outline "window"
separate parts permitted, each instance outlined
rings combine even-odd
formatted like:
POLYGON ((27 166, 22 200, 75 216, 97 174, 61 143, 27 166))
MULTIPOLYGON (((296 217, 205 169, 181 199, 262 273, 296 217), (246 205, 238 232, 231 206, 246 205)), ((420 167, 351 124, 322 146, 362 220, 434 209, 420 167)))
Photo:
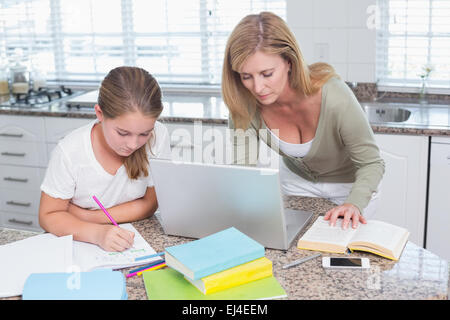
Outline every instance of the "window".
POLYGON ((286 19, 286 0, 89 0, 0 0, 0 56, 5 63, 11 64, 20 57, 32 68, 37 68, 46 72, 48 80, 62 81, 99 82, 109 70, 119 65, 133 65, 145 68, 164 83, 213 84, 220 84, 223 54, 227 38, 232 29, 245 15, 262 11, 271 11, 286 19))
POLYGON ((421 75, 426 73, 425 69, 431 66, 432 70, 427 80, 427 86, 436 90, 450 88, 450 65, 449 61, 450 53, 450 1, 446 0, 378 0, 378 7, 380 15, 380 23, 377 27, 377 59, 376 63, 378 84, 382 86, 389 86, 420 87, 422 82, 421 75))

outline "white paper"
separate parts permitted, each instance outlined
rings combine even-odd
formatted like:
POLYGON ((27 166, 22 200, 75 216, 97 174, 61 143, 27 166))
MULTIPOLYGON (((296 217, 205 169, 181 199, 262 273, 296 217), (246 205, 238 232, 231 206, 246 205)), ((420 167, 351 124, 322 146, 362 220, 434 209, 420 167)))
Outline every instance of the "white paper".
POLYGON ((145 256, 157 253, 156 252, 130 223, 125 224, 120 224, 119 227, 132 231, 135 234, 133 247, 122 252, 107 252, 97 245, 89 243, 77 241, 73 241, 73 264, 81 271, 90 271, 99 268, 108 268, 117 269, 140 265, 147 264, 153 261, 160 260, 162 257, 158 257, 137 261, 134 259, 145 256))
POLYGON ((65 272, 69 269, 72 264, 72 235, 59 237, 52 234, 46 233, 8 244, 0 246, 0 297, 18 296, 22 294, 24 284, 26 280, 31 273, 42 273, 65 272))
POLYGON ((72 235, 61 237, 46 233, 8 244, 0 246, 0 297, 18 296, 22 294, 24 283, 31 273, 81 272, 102 268, 108 268, 117 269, 145 264, 162 259, 158 257, 143 260, 135 261, 139 257, 155 254, 155 250, 149 245, 131 224, 127 223, 119 226, 135 233, 133 248, 120 252, 109 252, 105 251, 95 244, 77 241, 73 241, 72 235))

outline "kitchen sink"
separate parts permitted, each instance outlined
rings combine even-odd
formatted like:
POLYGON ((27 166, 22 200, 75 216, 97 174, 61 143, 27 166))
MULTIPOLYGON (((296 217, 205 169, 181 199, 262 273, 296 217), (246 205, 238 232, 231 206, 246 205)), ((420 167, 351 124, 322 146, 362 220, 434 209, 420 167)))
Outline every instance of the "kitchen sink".
POLYGON ((363 105, 363 108, 368 118, 369 122, 374 123, 396 122, 396 123, 408 121, 411 116, 411 111, 403 108, 393 108, 385 107, 370 105, 363 105))

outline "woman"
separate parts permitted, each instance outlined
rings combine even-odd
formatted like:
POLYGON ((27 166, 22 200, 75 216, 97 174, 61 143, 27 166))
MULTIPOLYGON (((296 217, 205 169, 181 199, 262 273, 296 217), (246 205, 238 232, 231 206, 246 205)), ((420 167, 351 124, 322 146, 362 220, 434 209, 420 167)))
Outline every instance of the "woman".
POLYGON ((133 67, 119 67, 110 71, 102 82, 99 92, 98 104, 94 106, 97 119, 89 124, 75 130, 59 142, 52 154, 41 189, 41 199, 39 213, 40 224, 43 229, 58 236, 72 234, 74 240, 93 243, 108 251, 122 251, 132 246, 134 236, 132 232, 114 226, 92 198, 94 194, 100 200, 117 223, 131 222, 149 217, 154 213, 157 207, 157 200, 148 164, 150 157, 170 158, 170 147, 168 131, 164 125, 156 121, 163 109, 160 87, 155 79, 145 70, 133 67))
MULTIPOLYGON (((230 112, 230 128, 246 130, 246 135, 255 135, 282 156, 280 164, 280 178, 284 194, 327 198, 339 205, 326 213, 325 218, 334 226, 338 217, 344 217, 342 227, 347 228, 350 222, 355 229, 359 222, 366 223, 363 213, 369 214, 375 207, 377 188, 384 173, 384 166, 370 126, 361 107, 352 92, 327 63, 306 65, 294 36, 282 19, 270 12, 263 12, 256 15, 249 15, 242 19, 230 35, 226 46, 222 78, 222 96, 230 112), (265 134, 261 129, 270 131, 265 134)), ((250 152, 248 139, 234 139, 234 162, 253 166, 258 155, 250 152)))

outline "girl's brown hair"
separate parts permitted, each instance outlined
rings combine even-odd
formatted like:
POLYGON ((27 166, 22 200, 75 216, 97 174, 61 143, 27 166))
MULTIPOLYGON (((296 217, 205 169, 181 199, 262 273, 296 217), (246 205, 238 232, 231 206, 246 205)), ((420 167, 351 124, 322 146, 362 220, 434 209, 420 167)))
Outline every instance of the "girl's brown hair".
MULTIPOLYGON (((143 69, 136 67, 122 66, 114 69, 109 72, 102 82, 99 92, 98 103, 105 117, 109 119, 113 119, 129 112, 134 112, 138 111, 145 116, 154 118, 158 118, 163 109, 161 90, 156 80, 150 73, 143 69)), ((124 163, 129 179, 136 179, 142 175, 148 177, 148 169, 147 146, 151 148, 150 140, 155 139, 154 132, 148 142, 125 159, 124 163)))
POLYGON ((294 36, 283 19, 270 12, 262 12, 258 14, 252 14, 243 18, 234 29, 228 39, 226 47, 222 73, 222 97, 229 110, 236 128, 247 129, 258 105, 257 101, 253 96, 243 85, 240 78, 239 71, 247 58, 258 50, 272 54, 278 54, 290 63, 291 69, 289 76, 289 84, 295 90, 308 96, 316 93, 327 80, 337 75, 331 65, 324 63, 317 63, 307 66, 294 36))

